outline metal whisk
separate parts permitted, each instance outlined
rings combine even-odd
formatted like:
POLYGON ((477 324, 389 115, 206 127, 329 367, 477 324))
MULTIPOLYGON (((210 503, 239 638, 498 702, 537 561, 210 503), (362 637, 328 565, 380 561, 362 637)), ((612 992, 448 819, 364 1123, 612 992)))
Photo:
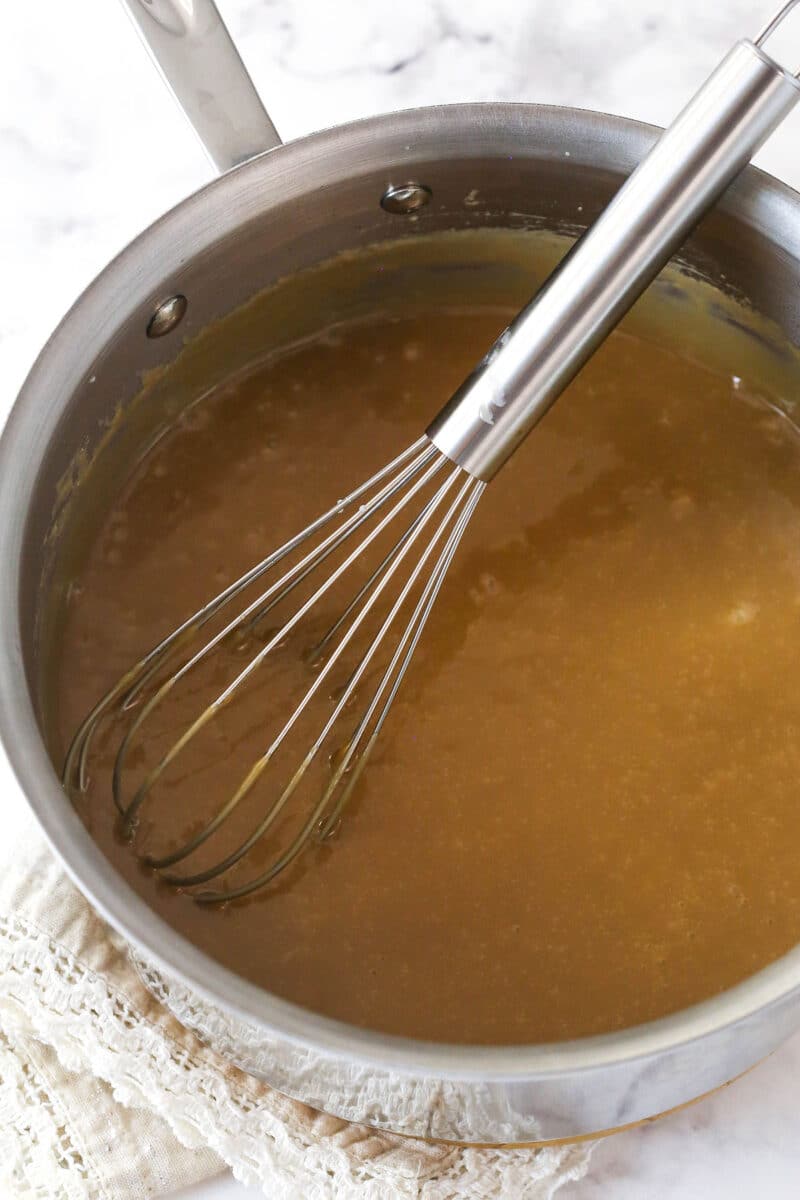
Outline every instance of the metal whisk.
POLYGON ((528 305, 512 323, 418 441, 201 608, 128 671, 87 716, 70 746, 64 770, 65 787, 85 791, 90 743, 103 718, 125 714, 129 720, 114 763, 112 787, 124 831, 133 835, 143 806, 168 768, 339 583, 356 576, 355 593, 314 647, 312 657, 320 664, 297 706, 277 719, 278 731, 233 792, 206 823, 169 854, 145 856, 145 861, 173 885, 192 889, 196 899, 211 903, 242 897, 271 882, 315 836, 324 840, 335 828, 385 722, 469 520, 487 484, 617 323, 696 223, 800 97, 798 81, 766 55, 761 46, 799 0, 791 0, 754 42, 744 40, 735 46, 528 305), (295 595, 295 609, 150 769, 128 799, 124 794, 131 755, 154 711, 184 679, 240 631, 251 628, 295 595), (233 850, 198 871, 185 862, 213 839, 253 790, 291 733, 321 699, 330 706, 294 772, 269 800, 254 827, 233 850), (256 844, 275 832, 293 797, 332 742, 338 747, 329 779, 305 818, 266 867, 244 882, 196 891, 244 862, 256 844), (353 700, 377 670, 378 678, 354 727, 348 724, 353 700), (230 619, 224 618, 230 606, 263 577, 265 588, 230 619), (328 696, 332 673, 345 665, 349 673, 345 685, 328 696), (203 642, 201 632, 217 617, 222 625, 203 642))

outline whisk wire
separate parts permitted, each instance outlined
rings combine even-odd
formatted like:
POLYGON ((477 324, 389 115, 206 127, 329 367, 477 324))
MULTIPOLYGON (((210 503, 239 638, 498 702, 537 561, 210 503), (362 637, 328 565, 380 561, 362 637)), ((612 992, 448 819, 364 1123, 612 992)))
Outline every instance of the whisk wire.
POLYGON ((326 793, 325 799, 326 805, 347 770, 379 701, 395 670, 394 681, 365 748, 359 756, 347 784, 334 808, 319 829, 319 840, 325 840, 333 831, 367 761, 402 682, 460 541, 486 485, 483 481, 470 478, 458 499, 469 492, 467 502, 447 540, 445 547, 420 597, 416 608, 391 661, 384 674, 371 702, 338 767, 326 793))
MULTIPOLYGON (((455 467, 412 524, 412 533, 371 594, 330 657, 267 750, 256 762, 234 795, 204 829, 180 848, 164 858, 148 860, 149 864, 158 868, 171 866, 189 855, 211 836, 239 803, 252 789, 296 722, 325 682, 401 565, 404 558, 462 472, 455 467)), ((416 571, 401 591, 350 679, 341 697, 286 787, 270 807, 255 829, 236 851, 214 867, 200 873, 187 876, 169 876, 168 881, 178 886, 190 886, 207 881, 229 869, 271 828, 293 795, 345 707, 349 698, 375 655, 416 578, 416 571)), ((436 534, 425 550, 418 566, 418 571, 434 549, 436 534)))
MULTIPOLYGON (((232 698, 241 686, 352 565, 448 460, 434 451, 434 455, 425 455, 425 460, 435 459, 346 558, 296 611, 267 643, 197 717, 145 777, 128 806, 123 806, 121 800, 122 770, 133 739, 147 717, 179 680, 210 653, 222 639, 242 625, 264 597, 255 601, 213 638, 171 677, 164 684, 138 715, 122 742, 114 767, 112 784, 115 800, 122 814, 123 831, 129 832, 146 797, 167 768, 196 736, 232 698)), ((368 506, 347 521, 347 537, 375 511, 368 506)), ((276 750, 295 723, 305 706, 302 701, 278 736, 272 750, 276 750)), ((273 591, 283 591, 286 580, 305 566, 309 555, 277 581, 265 596, 273 591)), ((391 486, 387 494, 393 495, 398 487, 391 486)), ((409 467, 400 476, 405 483, 409 467)), ((311 694, 322 680, 318 676, 311 694)), ((329 536, 324 545, 339 534, 329 536)))
POLYGON ((315 836, 323 842, 334 831, 386 720, 470 517, 486 484, 466 474, 424 436, 193 614, 130 669, 90 712, 70 745, 63 773, 66 786, 86 788, 89 745, 100 722, 114 711, 125 715, 138 704, 120 741, 111 772, 111 789, 125 835, 133 837, 141 810, 166 771, 350 569, 366 561, 366 554, 403 512, 414 514, 321 637, 301 656, 316 674, 263 753, 254 761, 234 791, 200 829, 168 853, 143 854, 143 861, 176 887, 195 889, 226 874, 272 831, 332 736, 385 643, 389 660, 352 732, 331 758, 331 777, 286 845, 253 880, 191 893, 199 902, 213 903, 240 898, 266 885, 288 866, 315 836), (248 637, 260 622, 357 533, 354 546, 281 624, 233 677, 175 738, 126 799, 124 795, 131 750, 157 709, 183 680, 230 637, 248 637), (331 708, 291 777, 235 849, 200 870, 171 870, 210 842, 254 788, 346 654, 418 545, 421 550, 377 623, 377 627, 343 685, 329 693, 331 708), (180 663, 169 664, 225 606, 319 532, 322 538, 180 663), (392 630, 410 602, 411 614, 396 634, 392 630), (434 479, 445 466, 451 468, 441 482, 434 479), (324 528, 339 519, 331 532, 324 528))
MULTIPOLYGON (((199 893, 195 897, 199 903, 211 904, 240 899, 267 885, 299 855, 315 833, 320 841, 326 840, 335 828, 365 766, 401 684, 463 533, 486 483, 469 478, 431 540, 428 550, 432 551, 464 497, 469 493, 468 501, 450 533, 392 657, 376 689, 366 712, 350 741, 322 797, 288 848, 273 860, 269 867, 252 880, 236 887, 199 893), (391 686, 365 747, 358 756, 346 784, 328 816, 324 815, 354 756, 390 681, 391 686)), ((229 869, 255 844, 262 832, 254 831, 254 835, 220 868, 183 879, 167 876, 168 881, 180 886, 205 882, 229 869)), ((405 594, 416 580, 424 564, 421 560, 405 594)), ((296 775, 306 770, 313 756, 307 756, 296 775)), ((333 718, 337 717, 347 699, 343 696, 333 718)), ((374 641, 380 643, 382 631, 374 641)))
MULTIPOLYGON (((229 585, 220 593, 185 620, 127 671, 87 714, 73 738, 66 756, 63 774, 64 785, 84 793, 87 787, 87 763, 91 740, 101 720, 120 699, 123 710, 130 708, 146 685, 167 659, 189 641, 227 604, 279 562, 356 502, 395 471, 407 464, 406 470, 389 483, 398 487, 426 464, 437 452, 424 435, 376 472, 346 496, 229 585)), ((380 492, 372 501, 379 502, 380 492)))

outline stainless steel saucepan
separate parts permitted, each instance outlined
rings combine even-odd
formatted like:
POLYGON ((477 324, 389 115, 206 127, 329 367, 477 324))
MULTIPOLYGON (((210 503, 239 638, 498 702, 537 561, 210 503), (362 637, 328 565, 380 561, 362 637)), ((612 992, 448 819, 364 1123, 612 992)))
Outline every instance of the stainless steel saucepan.
MULTIPOLYGON (((800 1027, 800 948, 714 999, 659 1021, 616 1034, 559 1044, 492 1048, 424 1043, 384 1036, 327 1019, 287 1002, 236 976, 175 934, 119 877, 87 833, 62 790, 40 732, 41 608, 47 551, 60 483, 81 449, 91 452, 120 403, 134 396, 143 372, 172 361, 189 338, 282 276, 361 245, 479 224, 514 227, 535 219, 551 229, 575 228, 591 223, 658 135, 652 127, 593 112, 515 104, 460 105, 391 114, 322 132, 282 147, 211 0, 127 0, 132 15, 222 175, 154 223, 105 269, 62 321, 29 374, 0 443, 0 732, 19 781, 53 848, 87 898, 129 942, 150 984, 178 1016, 232 1060, 286 1093, 336 1115, 416 1136, 495 1144, 567 1138, 615 1128, 670 1109, 735 1077, 800 1027), (483 204, 470 201, 477 187, 483 204)), ((692 236, 681 259, 707 279, 739 294, 795 343, 800 342, 800 196, 749 167, 692 236)))

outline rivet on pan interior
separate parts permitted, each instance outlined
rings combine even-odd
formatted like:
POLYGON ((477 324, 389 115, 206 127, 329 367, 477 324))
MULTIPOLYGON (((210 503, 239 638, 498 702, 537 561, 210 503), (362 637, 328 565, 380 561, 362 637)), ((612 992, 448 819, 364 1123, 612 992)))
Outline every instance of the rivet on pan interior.
POLYGON ((432 197, 431 189, 419 183, 408 182, 404 184, 390 186, 381 198, 381 205, 385 211, 395 214, 412 214, 427 205, 432 197))
POLYGON ((188 304, 186 297, 181 294, 176 294, 161 303, 154 311, 147 325, 146 333, 149 338, 158 338, 170 332, 179 324, 186 312, 188 304))

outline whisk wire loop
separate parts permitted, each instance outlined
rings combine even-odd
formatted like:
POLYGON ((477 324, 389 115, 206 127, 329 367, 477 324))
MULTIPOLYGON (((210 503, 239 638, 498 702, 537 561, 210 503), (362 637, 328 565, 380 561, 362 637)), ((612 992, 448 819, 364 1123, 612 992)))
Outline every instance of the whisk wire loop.
MULTIPOLYGON (((209 838, 252 789, 297 721, 320 689, 390 579, 399 562, 396 556, 394 565, 384 577, 325 665, 317 675, 292 713, 263 755, 256 761, 235 793, 204 829, 178 849, 166 856, 148 859, 149 865, 160 869, 173 865, 189 855, 209 838)), ((344 704, 341 700, 289 784, 270 808, 255 832, 240 849, 243 853, 270 828, 295 790, 344 704)), ((197 876, 182 878, 170 876, 170 882, 186 885, 203 882, 231 866, 242 854, 237 852, 217 868, 197 876)), ((292 624, 312 606, 319 597, 320 588, 269 643, 261 655, 265 655, 277 640, 285 636, 292 624)), ((363 541, 351 555, 349 561, 360 555, 364 547, 363 541)), ((371 655, 369 650, 359 666, 362 674, 371 655)), ((422 518, 437 500, 438 494, 423 510, 422 518)), ((452 477, 438 490, 442 492, 451 485, 452 477)), ((417 518, 412 527, 421 528, 421 519, 417 518)), ((345 697, 356 684, 351 683, 345 697)), ((376 639, 372 644, 372 651, 376 648, 376 639)), ((423 476, 419 486, 426 482, 423 476)), ((391 519, 395 510, 386 519, 391 519)), ((348 562, 342 564, 342 571, 348 562)))
MULTIPOLYGON (((347 683, 332 711, 286 787, 245 841, 223 861, 204 871, 190 875, 167 875, 167 881, 177 886, 194 886, 219 876, 236 864, 268 831, 296 791, 345 709, 352 695, 380 648, 386 636, 467 492, 474 489, 474 481, 467 478, 424 550, 347 683)), ((265 753, 253 766, 232 800, 203 831, 165 858, 149 860, 150 865, 163 869, 187 857, 213 833, 233 808, 252 788, 273 757, 282 739, 332 671, 407 555, 457 480, 464 479, 463 472, 455 468, 414 522, 412 535, 405 539, 403 551, 396 556, 380 582, 293 713, 290 720, 265 753)), ((414 627, 421 605, 420 601, 401 639, 400 643, 367 711, 367 716, 348 743, 332 780, 301 832, 303 844, 321 820, 332 795, 354 755, 363 732, 378 703, 401 651, 414 627)), ((261 886, 266 879, 261 875, 253 886, 261 886)))
POLYGON ((199 830, 165 853, 142 854, 143 861, 174 886, 193 889, 225 875, 274 829, 326 745, 335 737, 358 688, 386 645, 389 659, 362 715, 331 760, 332 775, 289 842, 251 881, 191 894, 200 902, 213 903, 242 897, 266 885, 288 866, 314 837, 325 841, 336 827, 398 691, 456 549, 485 484, 465 473, 424 436, 194 613, 119 680, 88 714, 70 746, 64 769, 65 786, 82 791, 86 787, 89 746, 101 721, 110 717, 128 721, 111 770, 111 789, 124 834, 134 839, 141 810, 169 768, 276 650, 349 572, 367 562, 368 554, 404 513, 411 517, 338 615, 302 657, 316 674, 291 712, 281 720, 278 731, 229 796, 199 830), (137 783, 130 798, 125 797, 132 748, 139 744, 149 720, 175 689, 230 638, 246 636, 340 549, 344 556, 223 688, 202 709, 137 783), (322 700, 322 690, 379 607, 386 608, 342 687, 329 694, 331 706, 294 772, 237 847, 201 870, 171 870, 208 844, 258 784, 304 713, 322 700), (193 651, 192 642, 211 620, 295 550, 301 556, 193 651), (399 616, 411 604, 411 614, 395 632, 399 616), (308 551, 301 550, 316 533, 321 537, 308 551), (171 666, 172 660, 188 648, 186 660, 171 666), (435 479, 445 466, 450 468, 441 482, 435 479), (381 605, 395 585, 398 592, 381 605))
MULTIPOLYGON (((389 663, 358 726, 349 742, 324 793, 289 847, 256 877, 237 887, 198 893, 195 897, 199 903, 213 904, 242 898, 266 886, 294 860, 316 834, 318 841, 325 841, 333 832, 367 762, 404 677, 456 550, 476 504, 487 484, 469 477, 442 521, 403 591, 373 642, 369 654, 370 660, 396 615, 458 508, 466 501, 433 568, 389 663), (388 693, 364 747, 358 752, 362 740, 388 687, 388 693), (349 776, 329 814, 325 813, 349 770, 349 776)), ((224 864, 191 877, 164 876, 168 881, 178 886, 193 886, 217 877, 236 863, 253 847, 265 831, 263 822, 224 864)), ((345 705, 351 691, 349 684, 323 732, 292 778, 287 790, 293 792, 345 705)), ((369 663, 366 655, 352 679, 353 689, 369 663)))

